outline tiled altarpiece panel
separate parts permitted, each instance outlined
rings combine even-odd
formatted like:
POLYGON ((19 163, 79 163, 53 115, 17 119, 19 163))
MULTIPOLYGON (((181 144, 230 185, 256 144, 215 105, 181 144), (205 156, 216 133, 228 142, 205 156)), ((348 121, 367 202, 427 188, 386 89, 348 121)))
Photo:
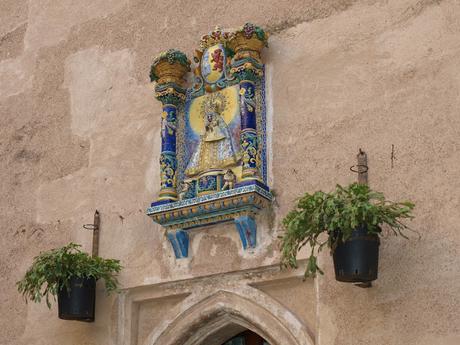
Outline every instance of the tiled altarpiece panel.
POLYGON ((155 96, 163 105, 161 137, 162 141, 160 161, 161 186, 158 199, 152 203, 146 214, 167 229, 167 235, 177 258, 186 258, 189 254, 189 229, 196 228, 227 221, 234 221, 244 249, 255 248, 257 227, 255 215, 273 199, 267 184, 267 143, 265 100, 264 65, 261 59, 261 51, 267 44, 268 35, 261 28, 248 23, 237 30, 225 31, 218 28, 201 38, 200 47, 195 53, 194 82, 187 86, 186 77, 191 70, 191 62, 184 53, 173 49, 160 53, 154 60, 151 70, 151 79, 156 82, 155 96))

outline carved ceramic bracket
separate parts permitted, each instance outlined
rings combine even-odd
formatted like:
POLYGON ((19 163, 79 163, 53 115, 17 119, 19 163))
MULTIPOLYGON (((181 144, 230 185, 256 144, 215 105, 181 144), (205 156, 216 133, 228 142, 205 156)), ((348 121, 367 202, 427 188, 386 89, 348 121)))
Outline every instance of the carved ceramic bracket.
POLYGON ((240 238, 244 249, 255 248, 257 243, 257 225, 254 216, 242 216, 235 219, 235 223, 237 228, 239 232, 240 238))
POLYGON ((187 232, 182 230, 172 230, 167 232, 167 236, 169 241, 170 241, 172 247, 176 258, 186 258, 188 257, 189 247, 189 236, 187 232))
MULTIPOLYGON (((257 241, 257 225, 254 216, 250 215, 241 216, 234 219, 235 225, 240 237, 242 246, 244 250, 256 247, 257 241)), ((170 230, 167 232, 167 236, 175 255, 176 259, 188 258, 189 253, 189 249, 190 239, 187 230, 170 230)))

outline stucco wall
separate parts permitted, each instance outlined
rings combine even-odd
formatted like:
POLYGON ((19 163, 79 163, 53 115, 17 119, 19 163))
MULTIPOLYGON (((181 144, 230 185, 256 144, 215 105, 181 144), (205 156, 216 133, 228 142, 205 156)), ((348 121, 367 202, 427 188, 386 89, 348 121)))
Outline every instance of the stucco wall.
MULTIPOLYGON (((356 179, 348 170, 360 146, 369 154, 370 184, 392 199, 408 198, 416 202, 416 219, 411 225, 421 236, 413 235, 410 241, 390 236, 382 242, 380 276, 373 288, 366 290, 335 282, 331 260, 326 252, 320 257, 327 274, 314 281, 288 287, 295 292, 283 295, 282 283, 263 285, 259 289, 273 297, 309 326, 317 345, 369 344, 446 345, 460 343, 460 261, 459 257, 460 177, 460 3, 456 0, 382 0, 234 1, 178 2, 124 0, 92 1, 3 0, 0 4, 0 176, 1 190, 0 213, 1 311, 0 344, 116 344, 120 317, 117 298, 105 299, 101 290, 98 296, 97 321, 93 325, 61 321, 43 305, 25 304, 13 285, 22 276, 35 255, 44 250, 75 240, 90 249, 91 235, 80 226, 91 221, 96 207, 102 214, 100 255, 121 259, 125 268, 120 278, 124 288, 130 288, 277 264, 278 256, 276 241, 279 221, 302 191, 327 190, 356 179), (243 253, 234 227, 226 225, 192 233, 192 259, 177 263, 160 227, 153 224, 143 212, 159 191, 160 104, 154 100, 147 75, 153 55, 172 46, 192 55, 201 35, 220 25, 226 28, 242 25, 248 20, 273 32, 265 55, 271 127, 271 183, 277 197, 273 208, 260 216, 260 247, 253 253, 243 253), (305 312, 300 311, 296 300, 305 304, 305 312)), ((163 322, 150 314, 170 309, 180 300, 179 296, 139 308, 141 334, 149 334, 148 326, 163 322)))

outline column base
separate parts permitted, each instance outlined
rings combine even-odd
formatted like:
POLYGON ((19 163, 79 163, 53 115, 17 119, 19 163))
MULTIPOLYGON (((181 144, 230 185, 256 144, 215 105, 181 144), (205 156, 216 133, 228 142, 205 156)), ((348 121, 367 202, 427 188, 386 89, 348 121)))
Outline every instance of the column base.
POLYGON ((171 203, 178 201, 177 193, 175 188, 167 188, 160 190, 159 196, 157 201, 156 201, 151 204, 152 207, 164 204, 171 203))
POLYGON ((237 183, 235 187, 235 188, 252 185, 256 185, 266 190, 267 191, 269 191, 269 187, 262 182, 261 183, 260 179, 250 179, 246 180, 243 180, 237 183))
POLYGON ((164 199, 162 200, 158 200, 151 203, 151 207, 157 206, 165 204, 167 204, 172 203, 177 201, 175 200, 168 199, 164 199))

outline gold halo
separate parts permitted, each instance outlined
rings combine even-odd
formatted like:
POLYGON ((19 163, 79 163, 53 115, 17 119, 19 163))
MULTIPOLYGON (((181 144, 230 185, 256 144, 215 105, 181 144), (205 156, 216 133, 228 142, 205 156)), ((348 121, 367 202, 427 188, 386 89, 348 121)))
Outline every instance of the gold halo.
POLYGON ((224 110, 220 113, 226 124, 230 124, 233 120, 235 116, 239 113, 238 98, 237 86, 233 86, 220 91, 216 92, 212 94, 208 94, 199 97, 193 100, 189 110, 189 122, 191 127, 195 133, 202 135, 205 133, 204 114, 205 101, 210 97, 215 97, 221 99, 223 104, 224 110))

